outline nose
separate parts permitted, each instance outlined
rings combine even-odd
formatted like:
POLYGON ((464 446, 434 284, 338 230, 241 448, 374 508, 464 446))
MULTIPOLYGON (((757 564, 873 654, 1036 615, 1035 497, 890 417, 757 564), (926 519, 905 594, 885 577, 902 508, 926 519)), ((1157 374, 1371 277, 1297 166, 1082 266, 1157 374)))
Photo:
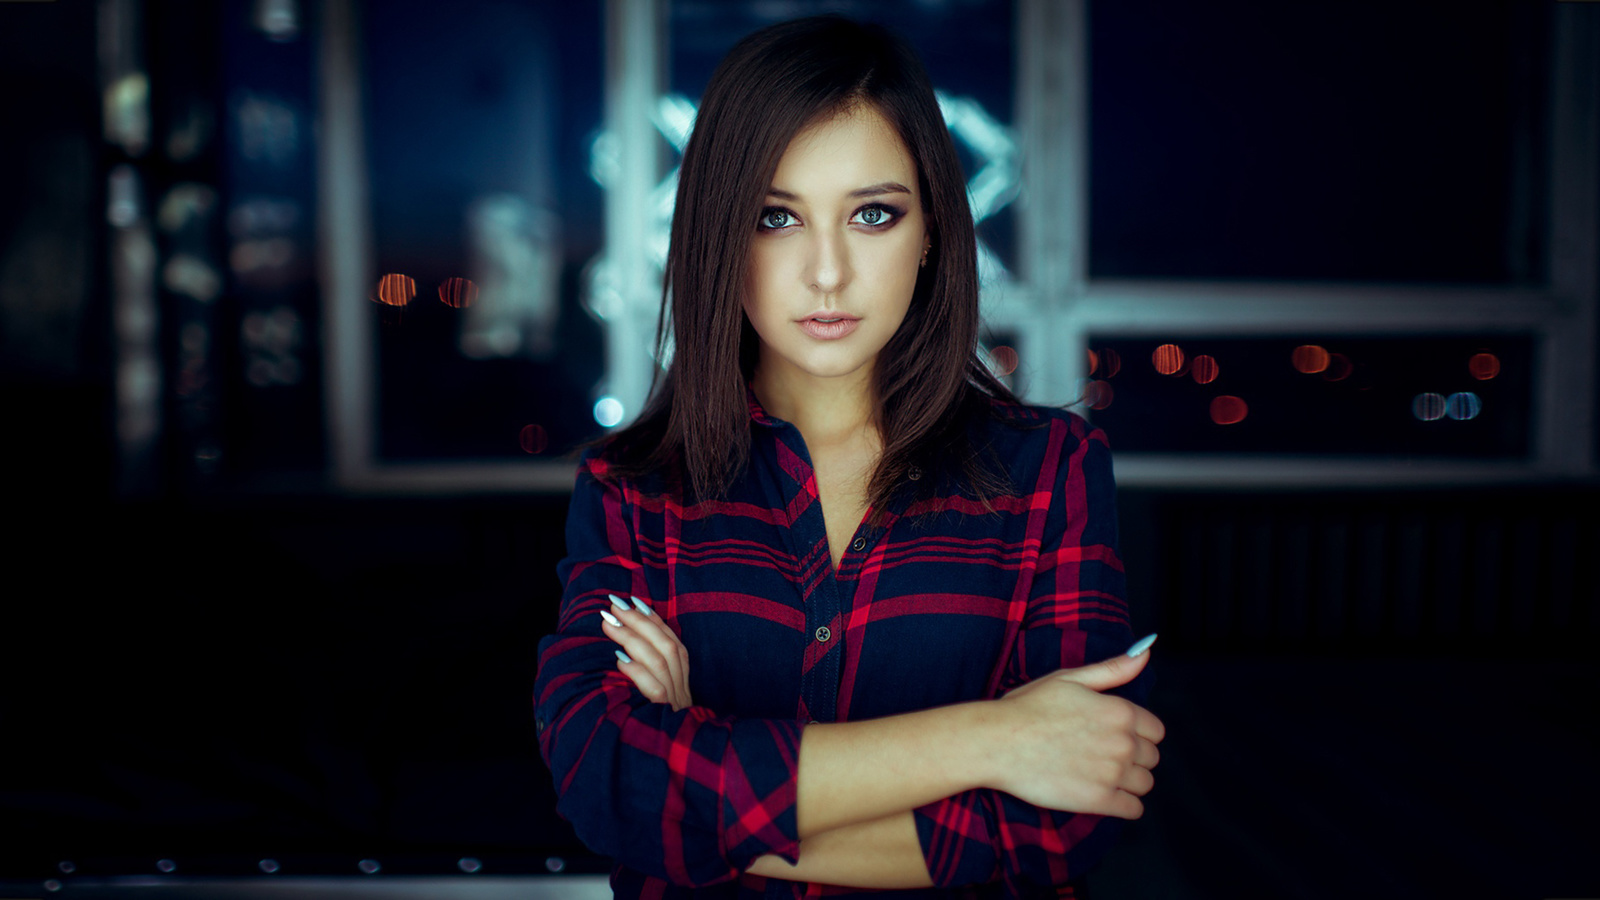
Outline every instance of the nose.
POLYGON ((826 295, 836 294, 848 284, 851 276, 848 249, 843 235, 831 230, 822 229, 817 232, 811 251, 809 282, 812 289, 826 295))

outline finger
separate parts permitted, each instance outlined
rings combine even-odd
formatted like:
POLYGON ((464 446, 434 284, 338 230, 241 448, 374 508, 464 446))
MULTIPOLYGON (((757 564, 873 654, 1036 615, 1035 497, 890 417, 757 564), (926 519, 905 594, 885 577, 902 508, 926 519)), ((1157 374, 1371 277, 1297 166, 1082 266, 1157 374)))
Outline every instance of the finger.
POLYGON ((645 697, 653 703, 668 703, 666 687, 646 667, 631 659, 624 659, 619 655, 617 669, 628 677, 645 697))
POLYGON ((625 648, 638 662, 649 670, 653 678, 663 686, 666 696, 658 702, 669 703, 675 711, 691 705, 687 684, 686 653, 676 636, 647 620, 640 613, 601 611, 604 621, 602 631, 625 648), (663 651, 662 643, 670 645, 663 651))
POLYGON ((648 640, 667 666, 665 681, 680 703, 685 703, 688 699, 680 695, 687 693, 687 652, 678 637, 652 612, 646 612, 648 605, 638 598, 626 600, 615 595, 608 595, 613 607, 611 612, 625 624, 648 640))
POLYGON ((1144 652, 1134 658, 1119 654, 1104 661, 1081 667, 1061 670, 1061 675, 1066 679, 1098 691, 1104 691, 1126 684, 1134 679, 1144 668, 1150 659, 1150 653, 1144 652))
POLYGON ((1154 743, 1159 743, 1164 739, 1166 732, 1165 726, 1158 717, 1141 707, 1136 707, 1134 730, 1139 736, 1154 743))
POLYGON ((617 615, 602 611, 603 624, 602 631, 607 637, 619 644, 634 664, 646 671, 658 682, 667 687, 670 698, 673 681, 670 667, 655 646, 637 629, 624 624, 617 615))
POLYGON ((1142 817, 1145 808, 1139 797, 1129 792, 1118 790, 1107 801, 1102 809, 1096 811, 1102 814, 1129 820, 1135 820, 1142 817))
POLYGON ((1160 758, 1160 751, 1153 742, 1142 738, 1138 740, 1133 760, 1134 764, 1147 770, 1151 770, 1159 764, 1160 758))
POLYGON ((1154 787, 1154 776, 1148 769, 1138 766, 1132 766, 1118 787, 1122 790, 1140 797, 1149 793, 1154 787))

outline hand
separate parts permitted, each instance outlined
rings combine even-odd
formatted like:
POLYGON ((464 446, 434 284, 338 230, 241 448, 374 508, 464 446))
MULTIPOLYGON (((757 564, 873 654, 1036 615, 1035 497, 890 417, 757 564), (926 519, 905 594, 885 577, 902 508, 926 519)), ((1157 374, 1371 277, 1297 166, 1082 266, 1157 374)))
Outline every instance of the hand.
POLYGON ((612 609, 601 613, 604 620, 602 632, 621 646, 626 658, 619 656, 618 670, 631 679, 645 697, 653 702, 670 704, 674 711, 693 705, 689 687, 689 663, 687 650, 678 637, 651 609, 646 602, 636 597, 626 600, 611 594, 612 609))
POLYGON ((1130 682, 1147 664, 1149 652, 1131 658, 1121 655, 1092 665, 1057 671, 1016 688, 994 703, 1000 729, 996 735, 992 786, 1036 805, 1052 809, 1138 819, 1144 810, 1141 798, 1153 788, 1152 770, 1160 760, 1156 745, 1164 738, 1165 727, 1152 713, 1128 701, 1101 692, 1130 682))

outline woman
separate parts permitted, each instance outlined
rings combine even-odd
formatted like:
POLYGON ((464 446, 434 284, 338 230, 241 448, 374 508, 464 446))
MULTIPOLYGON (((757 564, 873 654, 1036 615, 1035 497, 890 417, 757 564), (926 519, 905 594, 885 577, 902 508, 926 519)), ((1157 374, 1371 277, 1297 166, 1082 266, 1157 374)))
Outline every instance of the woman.
POLYGON ((1113 490, 1105 439, 1075 415, 1023 406, 979 364, 975 239, 958 161, 926 76, 906 46, 877 29, 827 17, 772 26, 741 41, 712 76, 683 162, 668 265, 673 361, 642 419, 584 456, 570 512, 560 631, 543 642, 536 700, 542 751, 556 778, 560 810, 590 847, 619 861, 611 883, 618 896, 797 896, 829 889, 928 889, 929 895, 1063 893, 1113 837, 1104 817, 1137 818, 1163 730, 1152 714, 1106 691, 1131 682, 1149 657, 1131 643, 1115 541, 1113 490))

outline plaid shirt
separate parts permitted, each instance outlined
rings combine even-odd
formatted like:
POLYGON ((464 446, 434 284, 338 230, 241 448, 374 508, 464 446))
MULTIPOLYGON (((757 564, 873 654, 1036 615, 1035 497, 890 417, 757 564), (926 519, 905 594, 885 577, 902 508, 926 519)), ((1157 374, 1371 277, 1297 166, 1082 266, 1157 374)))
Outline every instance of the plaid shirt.
MULTIPOLYGON (((565 587, 557 634, 543 640, 535 701, 541 750, 555 777, 559 811, 593 849, 620 861, 611 881, 618 897, 790 897, 851 892, 743 874, 759 854, 797 855, 796 774, 801 731, 806 722, 860 720, 999 695, 1033 677, 1113 656, 1131 642, 1116 535, 1114 488, 1105 436, 1069 412, 994 404, 995 417, 972 427, 976 447, 987 447, 1016 487, 985 511, 949 472, 920 497, 907 485, 874 528, 862 523, 834 573, 814 473, 798 429, 766 415, 752 400, 752 459, 725 499, 684 504, 682 490, 666 483, 607 482, 605 454, 591 452, 581 463, 568 521, 568 555, 557 568, 565 587), (690 655, 693 706, 680 711, 647 701, 616 668, 615 646, 599 629, 608 593, 644 597, 683 640, 690 655)), ((936 896, 1061 895, 1114 840, 1115 820, 1036 808, 1002 792, 976 789, 921 808, 913 813, 936 896)))

